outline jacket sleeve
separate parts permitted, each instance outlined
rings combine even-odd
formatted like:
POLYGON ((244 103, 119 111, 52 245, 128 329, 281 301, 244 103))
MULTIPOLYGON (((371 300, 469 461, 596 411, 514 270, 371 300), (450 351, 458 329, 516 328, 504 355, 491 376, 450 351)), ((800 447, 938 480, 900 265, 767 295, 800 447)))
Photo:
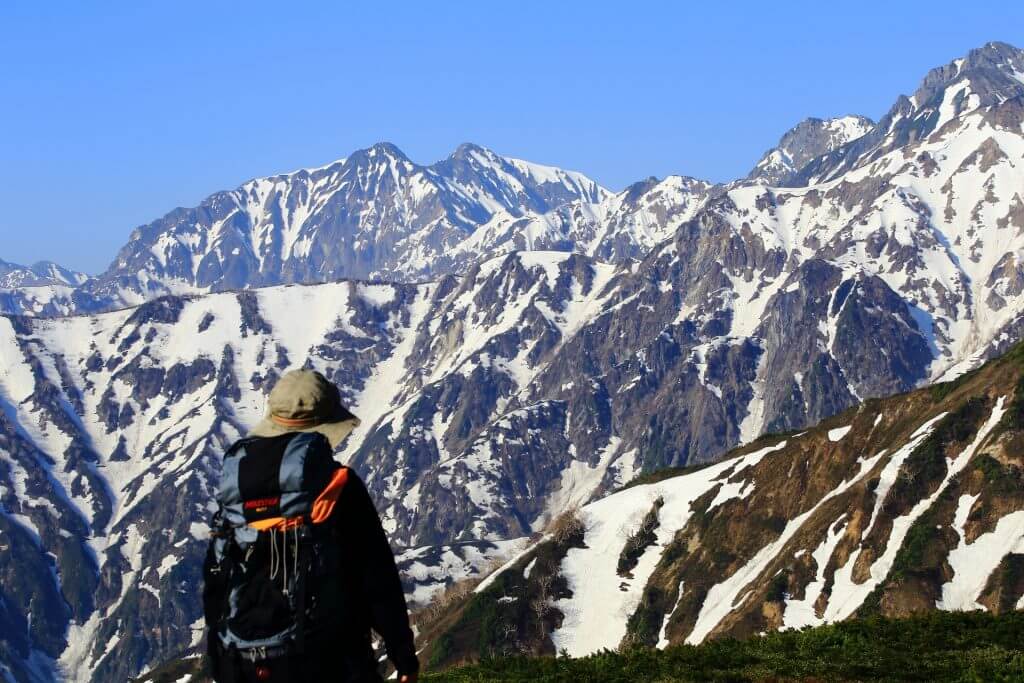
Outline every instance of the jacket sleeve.
POLYGON ((405 598, 393 553, 376 509, 362 480, 350 470, 345 489, 347 513, 352 516, 345 522, 346 532, 357 536, 362 552, 362 587, 369 606, 372 628, 383 637, 389 658, 401 675, 419 671, 419 666, 405 598))

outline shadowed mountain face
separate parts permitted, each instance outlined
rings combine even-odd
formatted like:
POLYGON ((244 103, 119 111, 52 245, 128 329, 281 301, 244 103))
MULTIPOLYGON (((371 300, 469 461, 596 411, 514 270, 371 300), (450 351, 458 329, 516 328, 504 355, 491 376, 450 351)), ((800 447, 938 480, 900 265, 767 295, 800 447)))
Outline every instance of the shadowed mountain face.
POLYGON ((0 659, 17 680, 49 679, 59 667, 71 680, 122 680, 199 642, 198 568, 221 451, 259 417, 272 381, 289 367, 316 367, 336 381, 363 424, 340 454, 366 478, 401 557, 411 597, 423 602, 450 577, 471 576, 494 557, 512 552, 561 510, 606 494, 643 471, 711 461, 764 432, 805 428, 859 403, 969 370, 1021 338, 1024 158, 1019 51, 994 43, 930 75, 920 91, 867 133, 813 160, 783 188, 757 181, 715 187, 683 176, 643 182, 613 196, 578 176, 498 157, 468 146, 443 163, 420 168, 384 144, 322 169, 257 181, 139 230, 111 270, 59 300, 75 309, 148 299, 158 294, 333 277, 358 263, 365 274, 406 277, 421 262, 453 271, 421 284, 342 282, 167 296, 121 310, 58 318, 0 317, 0 545, 16 559, 0 566, 0 659), (410 206, 437 211, 418 235, 459 234, 457 242, 408 241, 410 206), (340 258, 338 269, 314 274, 312 253, 340 258))

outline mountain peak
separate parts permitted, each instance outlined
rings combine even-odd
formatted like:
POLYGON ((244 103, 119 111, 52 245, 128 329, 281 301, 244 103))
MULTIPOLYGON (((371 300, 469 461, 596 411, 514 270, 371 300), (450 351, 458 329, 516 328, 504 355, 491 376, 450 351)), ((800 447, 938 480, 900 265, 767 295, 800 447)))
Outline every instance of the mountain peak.
POLYGON ((784 134, 777 146, 767 151, 747 176, 751 180, 757 180, 772 185, 783 184, 814 158, 827 154, 864 135, 876 125, 871 119, 858 115, 846 115, 827 119, 812 117, 803 120, 784 134))
POLYGON ((464 158, 473 153, 477 153, 490 156, 496 154, 491 150, 478 144, 470 142, 462 142, 455 150, 450 157, 457 158, 464 158))
POLYGON ((661 181, 655 176, 651 175, 645 179, 634 183, 625 188, 621 193, 627 202, 634 202, 657 185, 661 181))
POLYGON ((965 64, 972 67, 984 65, 991 65, 997 67, 1019 63, 1024 57, 1024 50, 1007 43, 999 41, 992 41, 978 48, 972 49, 964 60, 965 64))
POLYGON ((382 158, 398 160, 404 162, 411 163, 409 159, 402 150, 392 143, 387 141, 380 141, 365 149, 360 150, 351 156, 353 157, 360 156, 371 159, 382 158))
POLYGON ((791 181, 800 184, 833 179, 862 163, 870 162, 889 152, 919 140, 923 140, 943 129, 951 122, 972 112, 997 106, 1024 98, 1024 51, 1006 43, 990 42, 946 64, 928 71, 912 98, 901 94, 874 129, 846 148, 829 153, 806 164, 791 181))
MULTIPOLYGON (((508 160, 487 147, 471 142, 463 142, 451 154, 446 161, 451 161, 469 164, 472 166, 487 165, 500 165, 508 160)), ((444 164, 444 162, 439 162, 439 164, 444 164)))
POLYGON ((88 279, 87 275, 71 270, 51 261, 40 261, 28 266, 5 261, 0 258, 0 288, 8 288, 53 285, 74 286, 80 285, 88 279))
POLYGON ((966 56, 955 59, 949 63, 931 70, 926 75, 912 99, 914 106, 918 109, 934 106, 943 97, 945 89, 959 83, 966 82, 970 93, 978 96, 980 106, 987 106, 1024 94, 1024 50, 1002 42, 991 42, 969 51, 966 56))

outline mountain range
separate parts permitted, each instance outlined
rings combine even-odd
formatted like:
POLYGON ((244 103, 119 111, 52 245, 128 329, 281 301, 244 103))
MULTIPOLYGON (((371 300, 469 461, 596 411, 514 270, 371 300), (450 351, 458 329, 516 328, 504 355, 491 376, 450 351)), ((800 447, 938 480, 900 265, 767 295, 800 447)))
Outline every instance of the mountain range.
MULTIPOLYGON (((27 268, 12 265, 0 284, 0 312, 44 316, 99 312, 139 304, 165 294, 184 295, 294 283, 329 282, 344 278, 413 283, 464 271, 481 258, 515 251, 551 250, 579 252, 613 264, 639 259, 728 187, 685 176, 646 179, 614 194, 582 174, 501 156, 479 145, 463 144, 445 160, 425 167, 412 162, 392 143, 380 143, 323 167, 249 181, 235 190, 215 193, 193 209, 178 208, 155 222, 136 228, 108 270, 93 278, 46 263, 27 268)), ((843 117, 829 120, 808 119, 787 133, 747 176, 750 181, 770 182, 791 176, 802 163, 863 134, 870 122, 862 117, 843 117)))
MULTIPOLYGON (((471 144, 431 167, 415 165, 390 144, 377 145, 326 167, 253 181, 136 229, 107 272, 87 280, 65 270, 10 268, 0 299, 0 485, 0 587, 0 664, 13 680, 124 680, 199 643, 202 626, 196 595, 211 497, 223 448, 258 418, 273 380, 290 367, 317 367, 336 382, 364 426, 345 443, 341 456, 367 480, 398 552, 411 599, 424 605, 446 585, 536 545, 536 536, 568 509, 600 498, 648 472, 712 462, 770 432, 801 430, 875 399, 961 376, 1021 340, 1024 284, 1024 51, 992 42, 928 74, 913 97, 901 96, 877 124, 863 117, 803 121, 743 179, 719 185, 684 176, 645 180, 615 194, 576 173, 504 158, 471 144)), ((715 488, 731 492, 713 515, 748 544, 729 561, 700 561, 724 579, 750 564, 733 584, 761 589, 762 547, 774 559, 822 491, 866 493, 872 473, 893 463, 859 426, 854 451, 817 436, 797 457, 789 447, 751 459, 750 472, 786 457, 823 470, 815 490, 750 512, 731 497, 801 485, 785 478, 752 488, 725 464, 707 470, 696 497, 653 488, 673 517, 655 537, 659 548, 695 531, 686 515, 707 516, 696 500, 715 488)), ((783 615, 751 617, 757 597, 737 594, 712 604, 715 585, 685 594, 686 610, 670 609, 674 588, 655 600, 669 640, 693 637, 693 618, 711 633, 744 633, 722 625, 737 619, 761 629, 786 625, 783 615)), ((625 613, 605 633, 548 638, 573 653, 618 644, 633 616, 625 613)), ((1000 384, 970 418, 977 433, 1016 396, 1000 384)), ((631 514, 654 503, 616 494, 592 504, 631 514)), ((634 610, 650 584, 650 573, 624 591, 634 610)), ((886 431, 895 450, 919 437, 896 425, 886 431)), ((674 565, 664 571, 663 589, 693 570, 674 565)), ((665 559, 653 552, 640 555, 646 573, 665 559)), ((573 595, 571 557, 557 559, 573 595)), ((890 505, 932 500, 918 491, 890 505)), ((799 595, 801 577, 781 591, 799 595)), ((863 566, 849 582, 864 584, 863 566)))
POLYGON ((37 314, 47 312, 53 314, 66 314, 76 310, 74 303, 76 289, 86 283, 89 278, 85 274, 67 269, 53 262, 43 261, 29 266, 25 266, 0 260, 0 313, 37 314))

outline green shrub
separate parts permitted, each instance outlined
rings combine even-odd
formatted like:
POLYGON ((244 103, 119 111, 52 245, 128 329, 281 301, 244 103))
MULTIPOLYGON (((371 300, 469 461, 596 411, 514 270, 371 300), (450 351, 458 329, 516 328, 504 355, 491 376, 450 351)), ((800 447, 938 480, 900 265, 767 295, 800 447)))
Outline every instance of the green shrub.
POLYGON ((635 568, 644 551, 656 542, 656 531, 660 525, 659 513, 664 504, 664 498, 659 496, 653 503, 651 508, 645 515, 640 524, 627 538, 618 560, 617 567, 617 573, 621 576, 625 576, 635 568))
POLYGON ((1024 374, 1022 374, 1017 383, 1015 390, 1014 396, 1001 420, 1000 425, 1008 429, 1014 429, 1019 430, 1024 429, 1024 374))
POLYGON ((876 681, 1024 681, 1024 612, 1013 612, 997 617, 983 612, 961 613, 936 612, 904 620, 869 618, 798 631, 776 632, 742 641, 723 639, 696 646, 680 645, 661 651, 648 648, 631 648, 618 653, 604 652, 580 659, 508 657, 486 660, 473 666, 425 675, 423 681, 480 682, 492 681, 513 682, 642 681, 762 681, 767 680, 876 681))
POLYGON ((786 599, 789 583, 789 571, 781 571, 773 578, 767 593, 766 598, 769 602, 781 602, 786 599))

